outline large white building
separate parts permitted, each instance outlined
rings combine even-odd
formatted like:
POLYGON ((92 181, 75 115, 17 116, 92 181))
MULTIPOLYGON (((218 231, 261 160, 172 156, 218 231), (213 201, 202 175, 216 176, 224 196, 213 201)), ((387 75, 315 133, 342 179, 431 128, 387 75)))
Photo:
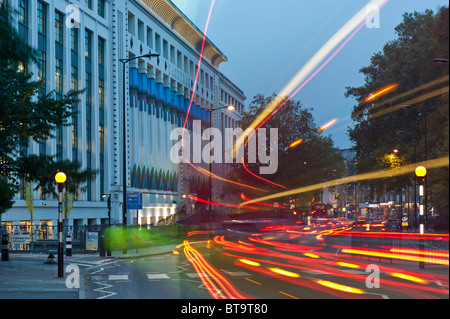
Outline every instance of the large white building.
MULTIPOLYGON (((38 63, 24 67, 35 77, 44 80, 47 93, 55 90, 56 96, 66 93, 71 89, 87 89, 76 106, 79 113, 72 120, 71 125, 57 130, 56 137, 41 143, 31 142, 26 153, 57 155, 60 159, 79 160, 84 168, 98 169, 96 178, 86 183, 75 196, 67 225, 91 225, 107 223, 108 211, 104 194, 111 194, 111 223, 122 223, 123 165, 123 154, 126 153, 126 170, 127 192, 142 193, 143 210, 128 210, 127 223, 144 224, 155 223, 177 212, 183 200, 188 210, 191 206, 183 195, 197 192, 210 179, 185 164, 173 164, 168 153, 174 143, 169 137, 174 128, 182 126, 194 91, 187 128, 192 130, 192 119, 201 119, 203 129, 210 125, 210 110, 233 104, 236 110, 231 112, 224 108, 212 112, 212 126, 222 130, 227 127, 236 127, 244 106, 245 97, 242 91, 219 71, 219 65, 228 59, 207 37, 200 63, 200 55, 204 33, 196 26, 169 0, 7 0, 8 4, 18 11, 17 28, 22 37, 39 52, 38 63), (123 65, 118 59, 137 57, 148 53, 159 53, 159 57, 137 58, 125 64, 125 77, 123 77, 123 65), (122 106, 123 94, 125 94, 126 118, 126 150, 123 150, 123 115, 122 106), (196 75, 199 64, 200 68, 196 83, 196 75)), ((34 211, 32 220, 36 226, 57 226, 58 206, 56 198, 42 196, 38 189, 32 193, 34 211)), ((2 215, 2 225, 29 227, 31 216, 26 203, 26 185, 21 182, 21 191, 16 195, 14 207, 2 215)), ((222 186, 213 180, 213 201, 222 186)), ((220 167, 214 174, 227 173, 220 167)))

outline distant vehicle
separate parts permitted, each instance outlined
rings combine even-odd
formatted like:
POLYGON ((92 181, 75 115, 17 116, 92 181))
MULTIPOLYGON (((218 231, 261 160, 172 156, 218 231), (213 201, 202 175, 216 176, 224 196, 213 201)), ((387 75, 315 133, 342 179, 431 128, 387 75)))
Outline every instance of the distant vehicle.
POLYGON ((314 218, 330 218, 334 217, 334 215, 331 210, 332 210, 332 206, 328 204, 324 203, 312 203, 311 206, 311 216, 314 218), (330 210, 330 213, 327 212, 330 210))
POLYGON ((401 229, 401 223, 398 221, 394 219, 390 219, 385 222, 385 227, 384 227, 386 231, 396 231, 401 229))

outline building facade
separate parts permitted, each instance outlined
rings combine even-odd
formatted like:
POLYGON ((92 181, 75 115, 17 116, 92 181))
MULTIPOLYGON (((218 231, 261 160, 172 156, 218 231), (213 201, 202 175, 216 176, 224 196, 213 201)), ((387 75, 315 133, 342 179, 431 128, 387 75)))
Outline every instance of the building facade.
MULTIPOLYGON (((192 132, 194 120, 201 120, 201 131, 211 126, 221 129, 236 126, 244 107, 245 96, 242 91, 219 71, 219 65, 228 59, 206 36, 202 52, 203 34, 170 0, 53 0, 15 0, 6 2, 18 12, 17 27, 20 34, 31 46, 38 49, 38 63, 26 67, 26 72, 32 72, 35 79, 44 80, 46 93, 54 92, 58 98, 72 89, 86 89, 75 107, 79 114, 71 119, 71 125, 56 129, 56 137, 40 143, 31 142, 26 153, 54 155, 61 159, 78 160, 84 168, 96 169, 98 173, 95 178, 84 183, 76 194, 70 194, 64 202, 68 208, 67 225, 107 224, 108 212, 105 195, 111 195, 111 223, 122 223, 123 174, 126 173, 127 193, 142 193, 142 209, 127 211, 127 224, 155 224, 175 214, 183 204, 189 209, 192 205, 184 195, 197 193, 200 188, 210 185, 209 178, 187 164, 178 164, 171 162, 170 153, 175 141, 170 138, 172 130, 184 126, 192 132), (122 108, 125 99, 126 131, 122 129, 124 117, 122 108), (159 57, 137 58, 148 53, 158 53, 159 57), (231 104, 236 107, 232 113, 223 107, 231 104), (134 58, 124 65, 119 59, 134 58), (126 150, 122 149, 124 134, 126 139, 126 150), (125 153, 126 172, 122 167, 125 153)), ((28 227, 32 224, 44 227, 57 225, 58 202, 56 198, 44 196, 37 190, 29 190, 29 186, 22 182, 13 208, 2 215, 2 225, 28 227), (30 202, 33 208, 31 218, 30 202)), ((216 175, 226 174, 226 169, 220 166, 211 168, 216 175)), ((219 191, 221 185, 213 183, 212 200, 219 191)), ((204 168, 208 168, 207 164, 201 163, 204 168)))

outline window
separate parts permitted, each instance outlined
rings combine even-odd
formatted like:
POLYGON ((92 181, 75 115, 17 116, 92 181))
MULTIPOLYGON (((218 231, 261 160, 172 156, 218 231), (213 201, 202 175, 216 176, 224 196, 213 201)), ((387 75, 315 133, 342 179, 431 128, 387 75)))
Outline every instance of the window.
POLYGON ((60 43, 63 44, 63 16, 61 13, 57 12, 55 12, 55 41, 60 43))
POLYGON ((23 23, 22 24, 27 26, 28 24, 28 0, 19 0, 18 7, 18 18, 19 23, 23 23))
POLYGON ((55 75, 56 93, 61 94, 63 93, 63 60, 56 58, 55 69, 55 75))
POLYGON ((71 50, 75 52, 78 52, 78 28, 73 28, 75 27, 71 28, 71 50))
POLYGON ((78 90, 78 68, 72 65, 71 68, 71 89, 75 91, 78 90))
POLYGON ((99 65, 104 66, 105 62, 105 40, 101 38, 98 38, 98 61, 99 65))
POLYGON ((85 3, 86 7, 87 7, 92 10, 92 0, 85 0, 85 3))
POLYGON ((168 46, 168 42, 167 41, 163 39, 163 56, 165 59, 169 59, 169 54, 168 50, 169 50, 168 46))
POLYGON ((105 18, 105 0, 97 0, 97 11, 98 15, 104 18, 105 18))
POLYGON ((149 47, 153 47, 153 32, 151 28, 147 27, 147 44, 149 47))
POLYGON ((38 69, 38 80, 40 81, 44 81, 44 85, 45 84, 46 76, 46 52, 39 50, 38 55, 38 59, 37 63, 38 69))
POLYGON ((161 38, 159 34, 155 33, 155 49, 157 53, 161 54, 161 38))
POLYGON ((39 1, 38 4, 38 11, 37 9, 38 15, 38 32, 42 34, 42 35, 46 35, 47 34, 46 25, 46 5, 43 3, 39 1))
POLYGON ((90 59, 92 54, 91 46, 92 42, 92 32, 86 29, 85 32, 85 57, 90 59))

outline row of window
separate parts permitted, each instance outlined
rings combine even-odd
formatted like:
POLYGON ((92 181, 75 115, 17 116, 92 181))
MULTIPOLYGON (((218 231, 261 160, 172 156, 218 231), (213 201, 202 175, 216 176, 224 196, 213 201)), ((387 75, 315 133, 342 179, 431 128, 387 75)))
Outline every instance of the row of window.
MULTIPOLYGON (((93 81, 92 77, 93 69, 92 63, 93 51, 93 32, 85 28, 84 33, 85 81, 86 113, 86 167, 92 168, 92 157, 93 127, 92 123, 93 108, 93 81)), ((46 93, 47 80, 47 48, 48 44, 47 33, 51 30, 47 27, 48 19, 48 5, 42 1, 37 1, 37 20, 38 41, 37 74, 38 80, 43 82, 41 94, 46 93)), ((99 118, 99 125, 100 181, 100 194, 104 193, 104 152, 105 80, 104 76, 105 64, 105 40, 98 36, 98 40, 99 92, 98 96, 99 118)), ((65 14, 55 11, 54 16, 55 48, 54 52, 55 64, 55 91, 57 99, 62 97, 64 89, 64 22, 65 14)), ((71 50, 70 69, 70 89, 79 90, 79 58, 79 28, 71 28, 70 45, 71 50)), ((28 25, 30 10, 28 0, 19 0, 19 17, 18 21, 19 33, 23 39, 28 42, 28 25)), ((72 160, 80 161, 78 142, 79 137, 78 120, 78 114, 72 117, 72 146, 72 160)), ((63 126, 56 128, 56 155, 59 160, 63 160, 63 126)), ((93 181, 87 181, 87 200, 92 200, 93 181)), ((47 142, 42 140, 39 144, 39 154, 45 155, 47 151, 47 142)), ((20 63, 19 70, 27 72, 26 64, 20 63)), ((80 106, 78 102, 73 107, 73 111, 80 111, 80 106)), ((92 9, 92 1, 86 0, 86 5, 92 9)), ((104 1, 97 0, 97 4, 104 7, 104 1)), ((41 192, 40 199, 44 199, 41 192)))
MULTIPOLYGON (((163 57, 191 77, 195 77, 198 69, 198 65, 192 61, 186 56, 184 55, 165 39, 161 37, 161 35, 155 32, 149 26, 145 27, 143 22, 139 19, 137 19, 137 37, 142 43, 146 43, 149 47, 153 49, 163 57)), ((213 90, 214 80, 212 76, 202 69, 200 69, 199 77, 198 80, 199 84, 203 85, 208 89, 213 90)), ((136 17, 130 12, 128 12, 128 30, 131 35, 136 36, 135 26, 136 28, 136 17)))

